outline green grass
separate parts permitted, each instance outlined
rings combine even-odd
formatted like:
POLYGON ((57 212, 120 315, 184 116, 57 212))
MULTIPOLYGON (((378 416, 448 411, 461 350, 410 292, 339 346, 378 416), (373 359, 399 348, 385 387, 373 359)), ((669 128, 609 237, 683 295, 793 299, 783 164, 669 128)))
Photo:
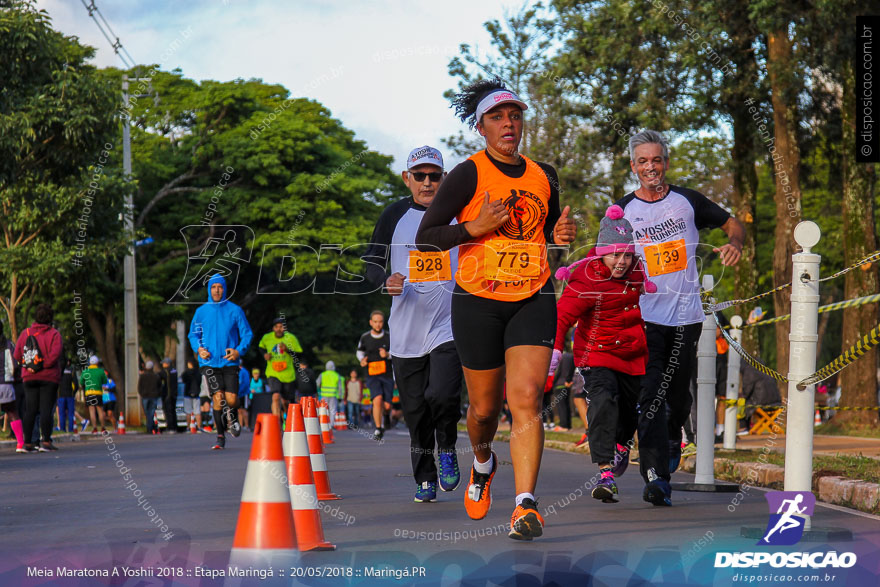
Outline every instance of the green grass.
POLYGON ((831 420, 815 428, 815 434, 838 436, 850 436, 870 438, 880 438, 880 426, 876 423, 872 425, 860 425, 852 423, 841 423, 835 420, 831 420))
MULTIPOLYGON (((861 456, 839 454, 835 456, 814 455, 813 460, 814 478, 825 476, 840 476, 875 483, 880 483, 880 460, 861 456)), ((780 466, 784 466, 784 454, 776 452, 765 453, 759 450, 739 450, 731 451, 716 449, 715 456, 738 462, 758 462, 761 456, 761 461, 780 466)))

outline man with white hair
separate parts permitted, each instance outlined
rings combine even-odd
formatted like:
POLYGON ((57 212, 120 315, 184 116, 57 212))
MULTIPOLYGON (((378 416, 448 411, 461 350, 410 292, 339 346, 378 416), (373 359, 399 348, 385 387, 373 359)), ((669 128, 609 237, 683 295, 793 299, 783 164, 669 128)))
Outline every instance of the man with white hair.
POLYGON ((692 399, 689 389, 690 373, 695 364, 696 345, 704 318, 699 291, 697 257, 700 229, 720 228, 728 235, 729 243, 713 249, 726 267, 736 264, 740 258, 745 235, 744 227, 728 212, 699 192, 666 183, 665 174, 669 167, 669 154, 666 139, 657 131, 645 130, 632 136, 629 141, 631 168, 640 186, 615 203, 624 209, 624 217, 632 224, 636 253, 643 259, 650 279, 657 287, 657 293, 641 297, 640 306, 646 329, 649 357, 639 397, 640 413, 638 431, 642 451, 661 451, 647 459, 641 458, 642 474, 649 479, 642 498, 656 506, 671 506, 670 474, 679 466, 681 455, 682 426, 689 415, 692 399), (668 461, 659 453, 668 445, 668 461), (646 467, 646 462, 660 462, 657 467, 646 467))

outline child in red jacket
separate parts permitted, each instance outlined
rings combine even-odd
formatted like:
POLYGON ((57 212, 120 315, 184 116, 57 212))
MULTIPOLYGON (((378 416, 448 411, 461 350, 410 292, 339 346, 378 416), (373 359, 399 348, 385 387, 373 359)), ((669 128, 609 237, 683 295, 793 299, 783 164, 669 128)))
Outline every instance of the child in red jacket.
MULTIPOLYGON (((615 205, 609 208, 601 222, 597 246, 590 251, 585 259, 557 271, 556 279, 568 279, 568 284, 557 304, 557 333, 551 368, 551 373, 561 354, 566 332, 577 322, 573 346, 575 364, 584 374, 588 401, 588 433, 592 462, 599 466, 601 479, 591 492, 592 496, 606 503, 618 502, 618 491, 614 479, 615 471, 621 475, 628 462, 628 450, 621 445, 628 443, 638 425, 638 403, 641 376, 645 374, 648 352, 644 324, 639 307, 639 298, 643 291, 653 293, 657 289, 647 278, 641 263, 637 261, 634 250, 632 225, 623 217, 623 210, 615 205)), ((659 480, 648 473, 652 463, 643 463, 643 474, 649 486, 659 480)))

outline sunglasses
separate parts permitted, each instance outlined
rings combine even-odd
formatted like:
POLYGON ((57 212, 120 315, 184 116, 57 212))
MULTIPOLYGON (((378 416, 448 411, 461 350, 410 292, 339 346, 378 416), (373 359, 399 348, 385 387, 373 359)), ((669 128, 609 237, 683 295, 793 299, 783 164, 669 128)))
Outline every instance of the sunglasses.
POLYGON ((412 178, 417 182, 422 182, 425 180, 426 176, 430 178, 431 182, 435 183, 440 181, 443 176, 443 172, 433 172, 429 173, 421 172, 409 172, 412 178))

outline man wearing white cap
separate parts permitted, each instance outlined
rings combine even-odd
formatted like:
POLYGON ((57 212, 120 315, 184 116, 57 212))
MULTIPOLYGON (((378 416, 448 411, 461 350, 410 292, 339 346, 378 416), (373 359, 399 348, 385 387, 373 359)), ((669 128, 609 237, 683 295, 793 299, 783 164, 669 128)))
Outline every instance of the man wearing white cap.
POLYGON ((107 384, 108 380, 103 369, 98 366, 99 361, 98 357, 93 355, 89 360, 89 367, 83 371, 80 377, 80 385, 85 389, 85 400, 88 407, 90 419, 93 423, 92 434, 98 434, 97 424, 101 422, 103 432, 104 413, 102 397, 103 395, 103 385, 107 384))
MULTIPOLYGON (((411 460, 417 488, 414 502, 430 502, 436 499, 438 480, 441 491, 452 491, 459 485, 460 475, 455 450, 457 423, 460 418, 461 365, 452 334, 450 308, 458 255, 457 250, 419 252, 415 245, 416 232, 444 177, 442 154, 434 147, 424 146, 412 150, 407 159, 407 169, 401 175, 412 195, 387 207, 378 220, 367 255, 367 279, 376 286, 383 285, 393 301, 389 319, 391 360, 405 418, 411 436, 411 460), (439 472, 434 460, 435 451, 439 453, 439 472), (385 271, 390 248, 390 274, 385 271)), ((369 357, 359 351, 358 358, 363 361, 369 357)), ((373 391, 369 377, 366 385, 373 391)))

